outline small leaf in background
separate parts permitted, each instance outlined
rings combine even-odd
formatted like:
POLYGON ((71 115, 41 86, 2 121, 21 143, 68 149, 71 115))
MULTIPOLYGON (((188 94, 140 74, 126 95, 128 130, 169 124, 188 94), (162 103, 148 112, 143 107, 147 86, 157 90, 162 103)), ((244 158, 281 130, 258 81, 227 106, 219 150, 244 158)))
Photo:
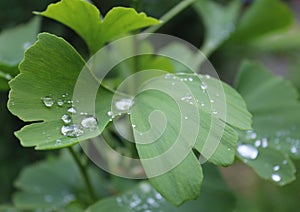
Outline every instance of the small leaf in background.
POLYGON ((37 14, 53 19, 62 23, 76 31, 86 42, 92 55, 99 50, 104 44, 112 39, 122 35, 131 31, 154 25, 159 23, 159 21, 153 18, 147 17, 145 13, 137 13, 133 8, 115 7, 109 11, 104 18, 101 18, 99 10, 91 4, 82 0, 63 0, 57 3, 49 5, 46 11, 35 14, 37 14))
MULTIPOLYGON (((24 61, 20 65, 20 72, 22 73, 10 82, 11 89, 8 106, 11 112, 24 121, 37 122, 26 126, 15 134, 20 139, 23 146, 35 146, 37 150, 61 148, 72 145, 88 138, 97 136, 104 128, 111 118, 106 114, 110 109, 110 101, 113 95, 108 91, 101 87, 98 92, 101 97, 94 101, 102 101, 95 104, 97 109, 96 114, 88 108, 82 111, 76 111, 80 108, 90 107, 84 100, 91 101, 88 96, 81 102, 73 102, 73 91, 78 77, 85 64, 85 62, 72 46, 71 46, 63 39, 47 33, 39 34, 39 40, 26 52, 24 61), (95 127, 87 129, 84 122, 89 121, 95 127), (76 117, 83 121, 73 123, 76 117)), ((85 85, 85 89, 89 90, 99 86, 97 81, 89 80, 85 85)))
POLYGON ((296 159, 300 159, 300 141, 299 137, 300 119, 300 104, 298 100, 298 93, 291 83, 277 76, 272 75, 266 68, 259 64, 252 62, 246 62, 242 64, 236 83, 236 87, 246 101, 249 110, 253 115, 253 131, 249 131, 245 133, 241 133, 241 137, 240 144, 237 149, 237 156, 248 165, 252 167, 262 178, 270 180, 279 185, 284 185, 291 182, 295 179, 295 168, 289 157, 296 159))
POLYGON ((26 24, 19 25, 13 28, 3 30, 0 34, 0 90, 8 90, 8 81, 18 74, 19 70, 18 71, 18 66, 22 59, 25 51, 36 41, 36 37, 38 33, 40 26, 40 18, 35 17, 26 24))
POLYGON ((204 53, 209 54, 220 46, 224 41, 228 39, 235 30, 236 26, 236 22, 239 14, 241 5, 240 1, 232 1, 229 5, 225 6, 219 5, 219 4, 209 0, 199 0, 201 1, 196 1, 193 5, 195 9, 199 14, 202 18, 204 23, 206 32, 205 33, 205 40, 202 48, 201 49, 204 53))
POLYGON ((18 208, 30 210, 37 209, 57 209, 62 208, 74 201, 78 199, 76 190, 83 190, 83 186, 80 179, 80 174, 75 164, 71 158, 62 157, 58 160, 50 159, 30 166, 24 169, 15 183, 16 187, 21 190, 14 195, 14 203, 18 208))
POLYGON ((263 35, 286 28, 291 25, 293 20, 292 13, 284 2, 277 0, 266 0, 262 1, 254 1, 252 5, 245 11, 237 25, 236 31, 231 37, 230 41, 233 45, 233 42, 238 43, 243 43, 257 38, 263 35))
POLYGON ((181 205, 185 200, 195 199, 199 193, 199 189, 201 185, 202 173, 199 162, 191 150, 194 146, 202 156, 208 158, 208 160, 218 165, 226 166, 231 164, 234 160, 237 141, 237 134, 230 126, 242 129, 250 129, 251 117, 247 110, 243 100, 235 90, 220 81, 208 76, 180 73, 182 74, 169 74, 159 77, 153 79, 141 87, 142 91, 134 100, 134 104, 131 111, 131 121, 134 126, 134 136, 137 149, 146 173, 152 185, 169 201, 176 205, 181 205), (157 160, 155 163, 146 161, 148 158, 157 160), (167 172, 169 168, 174 168, 167 172))
MULTIPOLYGON (((83 183, 82 177, 74 161, 65 151, 57 158, 49 158, 43 161, 34 164, 27 167, 22 171, 14 185, 20 190, 14 194, 13 199, 14 205, 18 208, 24 210, 29 210, 31 211, 41 209, 45 210, 66 211, 72 211, 76 208, 77 211, 83 211, 85 205, 89 200, 89 195, 87 192, 83 183), (67 208, 73 208, 73 210, 67 210, 67 208)), ((100 175, 92 169, 88 171, 94 182, 93 186, 97 187, 97 195, 101 195, 105 194, 106 185, 100 175), (100 181, 104 184, 99 184, 100 181)))
POLYGON ((203 182, 202 190, 200 196, 195 200, 187 202, 183 205, 177 208, 172 205, 165 199, 147 182, 143 182, 134 188, 131 189, 118 196, 102 200, 89 207, 86 212, 110 211, 131 212, 154 211, 162 211, 166 212, 170 211, 179 212, 195 212, 218 211, 222 211, 227 212, 232 211, 235 207, 235 198, 224 182, 216 168, 211 165, 204 165, 204 171, 206 176, 203 182), (218 205, 214 203, 218 201, 218 205))

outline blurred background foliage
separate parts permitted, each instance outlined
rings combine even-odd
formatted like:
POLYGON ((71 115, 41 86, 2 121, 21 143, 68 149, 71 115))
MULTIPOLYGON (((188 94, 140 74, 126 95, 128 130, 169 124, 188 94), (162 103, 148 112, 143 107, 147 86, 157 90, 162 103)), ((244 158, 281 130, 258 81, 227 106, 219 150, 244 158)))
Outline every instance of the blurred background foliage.
MULTIPOLYGON (((291 80, 300 92, 300 0, 287 0, 283 1, 292 12, 291 21, 288 25, 263 35, 249 42, 228 41, 210 56, 210 60, 218 72, 222 80, 232 83, 241 61, 245 59, 252 59, 260 61, 275 73, 291 80)), ((300 206, 300 176, 298 172, 296 181, 284 187, 277 187, 270 183, 259 179, 251 169, 238 162, 230 167, 221 169, 222 174, 239 199, 237 211, 260 211, 298 211, 300 206)), ((13 132, 23 126, 22 122, 9 113, 6 106, 8 91, 0 91, 0 173, 0 203, 10 203, 11 195, 14 190, 14 181, 23 167, 56 152, 41 152, 28 148, 21 147, 18 140, 14 137, 13 132)), ((188 41, 199 48, 204 40, 204 25, 202 19, 193 7, 189 7, 162 27, 159 32, 173 35, 188 41)), ((9 1, 0 1, 0 31, 29 21, 33 16, 32 11, 43 11, 49 3, 58 2, 53 0, 34 1, 30 0, 11 0, 9 1)), ((159 18, 181 0, 116 0, 106 1, 94 0, 93 2, 100 10, 103 16, 112 6, 130 6, 145 12, 150 16, 159 18)), ((42 19, 41 31, 47 31, 63 37, 78 49, 83 55, 87 55, 87 49, 83 41, 71 30, 49 19, 42 19)), ((246 11, 253 1, 247 0, 240 0, 243 4, 243 11, 246 11)), ((265 11, 264 16, 257 17, 258 24, 269 15, 269 11, 265 11)), ((227 4, 229 0, 217 0, 222 4, 227 4)), ((300 162, 296 161, 297 170, 300 170, 300 162)))

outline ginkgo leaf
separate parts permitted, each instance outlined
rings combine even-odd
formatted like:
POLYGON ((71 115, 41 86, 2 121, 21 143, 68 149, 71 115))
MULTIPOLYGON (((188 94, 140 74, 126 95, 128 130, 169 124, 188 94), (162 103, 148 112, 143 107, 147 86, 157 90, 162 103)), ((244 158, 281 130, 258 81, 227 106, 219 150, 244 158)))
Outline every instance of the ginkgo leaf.
POLYGON ((105 43, 118 36, 120 36, 128 32, 149 26, 160 23, 159 21, 151 17, 147 17, 145 13, 137 13, 133 8, 115 7, 109 11, 104 18, 101 18, 100 12, 94 5, 82 0, 63 0, 57 3, 49 5, 46 11, 35 14, 37 14, 56 20, 68 26, 78 33, 86 42, 90 50, 91 54, 93 54, 99 50, 105 43))
MULTIPOLYGON (((90 101, 87 94, 81 102, 73 101, 74 88, 78 77, 86 63, 72 46, 71 46, 63 39, 47 33, 41 33, 38 40, 26 53, 24 61, 20 65, 20 74, 10 82, 11 89, 8 105, 10 111, 21 119, 28 122, 37 122, 26 126, 21 130, 16 132, 16 136, 20 139, 23 146, 34 146, 38 149, 47 149, 60 148, 72 145, 88 138, 97 136, 104 128, 111 118, 106 114, 110 109, 110 101, 112 97, 112 93, 101 87, 100 88, 97 95, 101 95, 101 98, 95 98, 97 111, 94 113, 90 108, 89 104, 85 105, 85 100, 90 101), (90 129, 86 128, 80 124, 80 121, 90 121, 94 126, 90 129), (75 123, 76 115, 79 121, 75 123), (79 111, 79 105, 82 111, 79 111)), ((81 83, 85 84, 85 89, 98 88, 100 84, 94 79, 90 78, 87 83, 83 80, 81 83)))
POLYGON ((205 158, 218 165, 230 165, 234 160, 237 141, 237 132, 234 131, 231 126, 243 129, 251 129, 251 116, 247 109, 243 100, 234 89, 211 77, 199 75, 181 73, 181 74, 170 74, 152 79, 141 86, 141 91, 134 99, 134 104, 131 110, 131 121, 134 127, 133 130, 137 149, 147 176, 152 184, 167 200, 176 205, 179 205, 188 200, 194 199, 198 196, 203 176, 200 164, 197 159, 192 150, 194 148, 205 158))
POLYGON ((295 168, 289 157, 300 159, 300 141, 298 131, 300 124, 300 113, 299 115, 300 104, 298 100, 298 93, 291 83, 278 76, 274 76, 264 67, 258 63, 250 62, 244 62, 240 69, 236 84, 237 89, 244 98, 250 111, 253 115, 253 130, 245 133, 241 133, 241 138, 240 143, 237 149, 238 157, 248 165, 252 167, 262 178, 272 181, 279 185, 284 185, 291 182, 295 179, 295 168))

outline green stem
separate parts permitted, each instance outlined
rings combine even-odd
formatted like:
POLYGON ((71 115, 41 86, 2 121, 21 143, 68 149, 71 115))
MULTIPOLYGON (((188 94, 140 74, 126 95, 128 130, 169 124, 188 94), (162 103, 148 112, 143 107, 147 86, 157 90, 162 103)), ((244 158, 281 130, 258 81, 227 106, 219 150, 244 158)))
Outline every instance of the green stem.
POLYGON ((153 26, 145 30, 144 33, 153 33, 159 29, 166 23, 169 21, 186 8, 190 5, 196 1, 197 0, 185 0, 183 1, 182 1, 174 7, 164 15, 160 18, 161 21, 163 21, 159 24, 153 26))
POLYGON ((91 181, 89 177, 87 172, 87 168, 83 165, 78 155, 74 149, 72 148, 74 147, 69 147, 68 149, 73 158, 76 163, 83 178, 89 194, 92 201, 94 202, 98 199, 97 198, 95 194, 94 190, 92 186, 91 181))

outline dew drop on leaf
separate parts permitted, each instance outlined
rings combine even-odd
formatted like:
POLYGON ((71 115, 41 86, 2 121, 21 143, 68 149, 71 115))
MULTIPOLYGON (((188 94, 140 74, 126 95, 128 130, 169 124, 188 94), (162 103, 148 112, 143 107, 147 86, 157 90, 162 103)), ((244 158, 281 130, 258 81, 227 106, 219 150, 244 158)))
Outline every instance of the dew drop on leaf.
POLYGON ((70 115, 66 114, 64 114, 61 118, 62 121, 66 124, 72 123, 71 122, 72 120, 70 115))
POLYGON ((273 168, 274 171, 279 171, 280 170, 280 166, 279 165, 275 165, 273 168))
POLYGON ((115 103, 116 108, 120 111, 126 111, 130 109, 130 108, 133 104, 133 100, 131 99, 122 99, 116 102, 115 103))
POLYGON ((72 114, 76 114, 77 112, 76 108, 74 107, 72 107, 67 110, 67 111, 72 114))
POLYGON ((258 154, 258 150, 253 146, 246 144, 242 144, 237 147, 238 154, 247 159, 251 159, 253 160, 257 158, 258 154))
POLYGON ((82 119, 81 124, 82 127, 92 131, 92 130, 96 130, 98 126, 98 122, 96 118, 97 117, 91 116, 86 116, 82 119))
POLYGON ((272 174, 272 180, 276 182, 279 182, 281 180, 281 176, 278 174, 272 174))
POLYGON ((292 152, 290 153, 296 154, 297 152, 297 148, 294 146, 292 146, 290 150, 292 152))
POLYGON ((268 142, 267 138, 263 138, 262 141, 262 147, 264 148, 268 147, 268 142))
POLYGON ((57 101, 57 105, 60 107, 64 105, 64 101, 62 99, 58 99, 57 101))
POLYGON ((74 124, 71 125, 63 126, 62 125, 61 132, 64 136, 71 137, 77 137, 81 136, 84 132, 81 126, 74 124))
POLYGON ((57 139, 55 145, 57 146, 61 145, 62 141, 59 139, 57 139))
POLYGON ((51 107, 52 107, 55 101, 49 96, 44 96, 46 97, 42 97, 41 99, 43 103, 45 106, 50 108, 51 107))

